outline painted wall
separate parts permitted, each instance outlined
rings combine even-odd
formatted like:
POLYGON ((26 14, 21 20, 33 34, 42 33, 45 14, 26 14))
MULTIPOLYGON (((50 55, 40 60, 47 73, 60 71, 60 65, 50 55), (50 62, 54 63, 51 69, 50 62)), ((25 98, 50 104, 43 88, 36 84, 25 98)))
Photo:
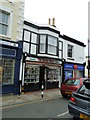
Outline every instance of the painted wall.
POLYGON ((24 15, 24 0, 4 0, 0 2, 0 9, 8 13, 9 13, 9 17, 8 24, 9 25, 8 34, 6 35, 1 35, 0 33, 0 38, 7 39, 7 40, 11 40, 15 41, 22 40, 23 27, 24 15))
POLYGON ((69 41, 65 40, 61 38, 59 38, 62 42, 63 40, 63 58, 68 62, 79 63, 83 64, 85 61, 85 47, 79 45, 69 41), (73 46, 74 49, 73 52, 74 50, 73 57, 74 60, 69 60, 67 54, 67 50, 68 44, 73 46))

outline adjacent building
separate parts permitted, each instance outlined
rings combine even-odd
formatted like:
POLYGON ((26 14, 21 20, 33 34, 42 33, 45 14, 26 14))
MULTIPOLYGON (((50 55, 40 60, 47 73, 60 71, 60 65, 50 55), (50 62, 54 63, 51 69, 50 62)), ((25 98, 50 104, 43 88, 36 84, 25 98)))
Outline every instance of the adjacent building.
POLYGON ((19 76, 20 62, 22 54, 22 43, 17 41, 23 40, 22 39, 23 28, 24 14, 24 0, 1 0, 0 3, 0 84, 2 84, 2 93, 11 93, 18 94, 19 92, 19 76))
POLYGON ((76 77, 85 77, 85 54, 84 55, 86 45, 83 43, 77 40, 72 38, 65 35, 61 35, 60 38, 60 39, 63 43, 63 58, 64 58, 62 66, 63 66, 62 75, 62 79, 63 81, 67 79, 67 78, 76 77))

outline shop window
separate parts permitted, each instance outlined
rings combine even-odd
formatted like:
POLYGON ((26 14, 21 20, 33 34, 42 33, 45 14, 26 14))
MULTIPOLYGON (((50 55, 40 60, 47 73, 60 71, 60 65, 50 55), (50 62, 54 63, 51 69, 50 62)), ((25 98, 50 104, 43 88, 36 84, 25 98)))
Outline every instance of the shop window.
POLYGON ((49 35, 48 38, 48 54, 57 55, 57 38, 54 37, 49 35))
POLYGON ((2 58, 0 58, 0 85, 2 82, 2 58))
POLYGON ((45 53, 46 49, 46 35, 40 35, 40 53, 45 53))
POLYGON ((72 45, 68 45, 68 57, 74 58, 73 57, 73 46, 72 45))
POLYGON ((7 12, 0 11, 0 26, 1 30, 0 28, 0 34, 5 35, 7 35, 8 27, 8 20, 9 14, 5 13, 7 12))
POLYGON ((54 82, 54 81, 58 81, 59 79, 60 73, 60 69, 58 68, 49 68, 48 70, 47 81, 54 82))
POLYGON ((2 84, 4 85, 9 84, 13 84, 14 82, 14 74, 15 64, 15 60, 13 59, 6 58, 2 58, 2 84))
POLYGON ((39 70, 40 72, 39 66, 32 65, 32 67, 30 64, 26 64, 25 69, 25 83, 35 83, 39 82, 39 70))

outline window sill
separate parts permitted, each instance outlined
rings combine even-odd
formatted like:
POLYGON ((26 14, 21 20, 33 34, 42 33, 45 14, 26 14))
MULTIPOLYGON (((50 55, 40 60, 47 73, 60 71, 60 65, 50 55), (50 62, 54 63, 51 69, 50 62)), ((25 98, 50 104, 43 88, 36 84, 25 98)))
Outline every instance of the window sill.
POLYGON ((69 58, 66 59, 70 60, 74 60, 74 58, 67 57, 69 58))
POLYGON ((0 39, 5 39, 8 40, 6 39, 11 40, 11 37, 9 36, 0 34, 0 39))

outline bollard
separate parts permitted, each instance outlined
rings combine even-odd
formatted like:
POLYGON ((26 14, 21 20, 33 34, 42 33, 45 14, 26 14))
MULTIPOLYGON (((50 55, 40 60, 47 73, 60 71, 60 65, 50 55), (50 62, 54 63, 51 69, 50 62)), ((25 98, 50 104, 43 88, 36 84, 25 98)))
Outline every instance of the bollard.
POLYGON ((44 87, 43 83, 42 85, 41 89, 42 87, 41 98, 45 97, 44 96, 44 91, 43 93, 44 87))

